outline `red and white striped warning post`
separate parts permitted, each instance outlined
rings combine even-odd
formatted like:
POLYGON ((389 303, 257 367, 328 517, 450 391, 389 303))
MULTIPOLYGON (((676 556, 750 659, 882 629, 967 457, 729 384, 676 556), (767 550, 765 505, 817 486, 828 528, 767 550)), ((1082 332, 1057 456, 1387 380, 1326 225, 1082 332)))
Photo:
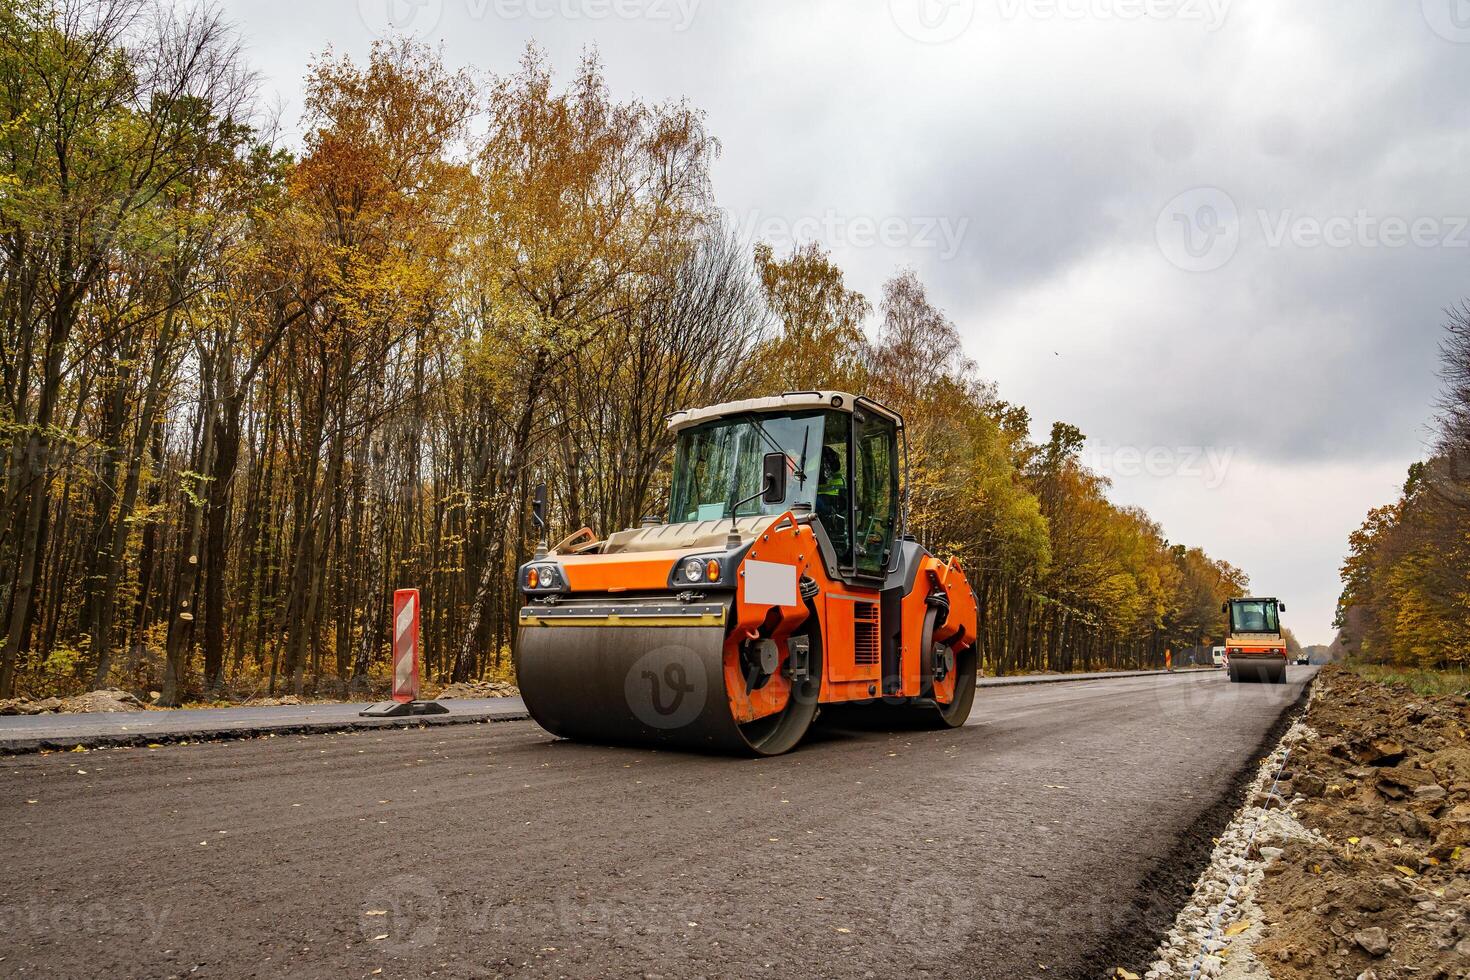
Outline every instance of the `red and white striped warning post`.
POLYGON ((392 695, 394 702, 409 703, 419 699, 419 593, 417 589, 401 589, 394 592, 393 613, 393 678, 392 695))
POLYGON ((436 701, 420 701, 420 648, 419 639, 420 617, 420 598, 418 589, 401 589, 395 591, 393 598, 392 623, 392 700, 371 705, 359 713, 365 717, 393 717, 407 715, 445 714, 449 710, 436 701))

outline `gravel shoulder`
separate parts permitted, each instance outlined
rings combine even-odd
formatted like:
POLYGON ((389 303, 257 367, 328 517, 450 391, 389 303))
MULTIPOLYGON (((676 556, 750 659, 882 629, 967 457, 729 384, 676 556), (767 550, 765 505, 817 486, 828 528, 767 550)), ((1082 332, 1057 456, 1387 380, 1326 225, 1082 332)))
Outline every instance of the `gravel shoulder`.
POLYGON ((1312 692, 1310 707, 1260 766, 1245 805, 1220 838, 1206 870, 1144 977, 1150 980, 1196 977, 1224 980, 1326 980, 1462 980, 1470 975, 1470 747, 1465 739, 1470 710, 1464 697, 1431 697, 1365 679, 1340 668, 1329 668, 1312 692))

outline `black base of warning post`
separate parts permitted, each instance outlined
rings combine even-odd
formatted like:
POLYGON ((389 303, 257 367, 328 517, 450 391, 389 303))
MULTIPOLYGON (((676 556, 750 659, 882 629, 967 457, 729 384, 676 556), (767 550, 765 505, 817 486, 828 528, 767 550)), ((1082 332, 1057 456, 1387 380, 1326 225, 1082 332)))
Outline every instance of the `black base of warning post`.
POLYGON ((408 702, 388 701, 373 704, 359 712, 361 717, 380 718, 388 718, 425 715, 440 715, 449 713, 448 708, 436 701, 412 701, 408 702))

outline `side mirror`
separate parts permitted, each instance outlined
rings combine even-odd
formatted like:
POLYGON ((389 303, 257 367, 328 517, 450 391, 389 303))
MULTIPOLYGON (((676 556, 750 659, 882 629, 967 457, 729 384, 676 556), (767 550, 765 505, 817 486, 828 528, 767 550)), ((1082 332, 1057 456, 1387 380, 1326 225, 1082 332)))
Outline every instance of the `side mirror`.
POLYGON ((1278 603, 1278 612, 1285 612, 1287 608, 1286 603, 1278 603))
POLYGON ((768 504, 779 504, 785 501, 787 493, 788 458, 785 453, 774 452, 765 454, 763 460, 763 481, 762 502, 768 504))
POLYGON ((537 528, 543 528, 547 526, 546 520, 547 512, 547 485, 543 483, 534 487, 532 505, 532 518, 537 528))
POLYGON ((1228 615, 1229 609, 1229 601, 1222 603, 1221 613, 1228 615))

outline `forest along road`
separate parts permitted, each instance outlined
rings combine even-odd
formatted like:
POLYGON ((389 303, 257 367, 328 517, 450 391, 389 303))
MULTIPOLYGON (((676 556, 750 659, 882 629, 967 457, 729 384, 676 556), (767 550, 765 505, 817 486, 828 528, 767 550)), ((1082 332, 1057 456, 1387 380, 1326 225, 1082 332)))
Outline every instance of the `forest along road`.
POLYGON ((555 741, 529 722, 16 756, 0 760, 2 975, 23 976, 475 977, 502 971, 552 976, 884 976, 917 971, 956 977, 1097 977, 1105 966, 1139 964, 1174 912, 1231 808, 1241 779, 1303 692, 1312 668, 1292 668, 1289 685, 1231 685, 1220 671, 984 690, 968 727, 943 733, 824 730, 790 756, 751 761, 555 741))

